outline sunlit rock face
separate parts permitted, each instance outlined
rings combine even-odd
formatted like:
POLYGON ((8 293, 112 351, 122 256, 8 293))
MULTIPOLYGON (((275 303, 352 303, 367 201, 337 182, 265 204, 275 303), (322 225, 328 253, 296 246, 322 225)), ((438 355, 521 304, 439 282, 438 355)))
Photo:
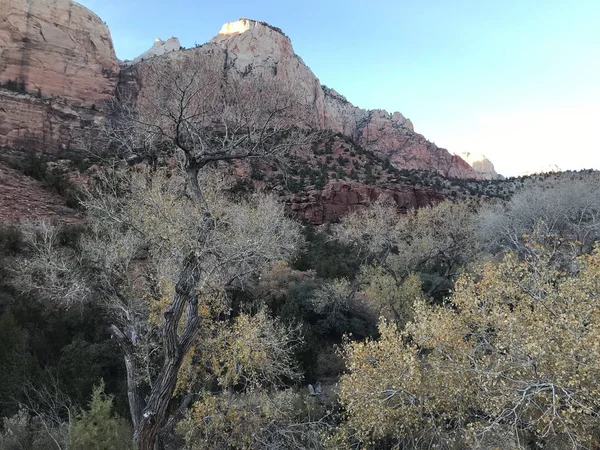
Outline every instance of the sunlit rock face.
POLYGON ((58 98, 76 106, 87 106, 96 105, 112 96, 117 83, 119 67, 108 28, 97 15, 72 0, 0 0, 0 83, 15 82, 25 88, 27 92, 41 96, 58 98))
POLYGON ((503 176, 498 174, 495 170, 494 166, 490 160, 483 155, 478 153, 464 152, 457 152, 456 154, 465 161, 480 175, 482 179, 503 179, 503 176))
POLYGON ((247 19, 239 19, 238 21, 226 23, 224 24, 219 32, 219 35, 225 35, 240 34, 244 32, 249 30, 252 26, 257 24, 258 22, 247 19))
POLYGON ((352 138, 355 142, 381 156, 389 159, 396 167, 406 169, 432 169, 446 176, 458 178, 481 178, 480 174, 458 156, 452 155, 446 150, 436 146, 414 131, 413 123, 399 112, 389 113, 383 110, 365 110, 352 105, 345 97, 334 90, 322 85, 318 79, 294 51, 290 39, 279 29, 263 22, 242 19, 223 25, 220 33, 209 42, 222 48, 226 51, 226 67, 244 76, 255 74, 274 77, 290 87, 306 102, 311 105, 314 124, 322 128, 341 133, 352 138))
MULTIPOLYGON (((77 128, 85 128, 89 122, 87 110, 102 112, 103 101, 114 98, 118 78, 122 81, 120 87, 134 94, 132 98, 144 99, 144 85, 143 70, 136 70, 148 63, 195 54, 208 64, 214 64, 232 76, 251 82, 255 76, 269 77, 281 84, 282 88, 299 96, 296 103, 303 116, 294 121, 296 125, 308 125, 341 133, 352 138, 354 142, 382 157, 389 158, 397 168, 432 169, 448 176, 463 178, 479 178, 479 174, 459 157, 450 155, 446 150, 437 147, 415 131, 412 122, 399 112, 390 113, 380 110, 363 110, 351 104, 340 94, 324 86, 294 51, 291 41, 281 30, 263 22, 245 19, 225 24, 218 35, 200 48, 182 51, 178 39, 157 40, 153 47, 120 71, 109 32, 105 24, 91 11, 71 0, 0 0, 0 83, 10 82, 30 96, 25 99, 11 97, 5 101, 4 121, 0 129, 0 145, 13 145, 16 140, 31 139, 40 143, 49 142, 68 147, 77 128), (24 104, 23 111, 16 112, 20 100, 24 104)), ((0 96, 6 96, 8 91, 0 89, 0 96)))
POLYGON ((181 50, 181 45, 179 39, 175 37, 170 37, 167 41, 157 38, 151 48, 139 56, 134 59, 131 63, 135 64, 135 63, 168 53, 181 50))
POLYGON ((539 174, 557 173, 562 172, 561 168, 556 164, 548 163, 537 168, 521 172, 518 176, 529 176, 539 174))

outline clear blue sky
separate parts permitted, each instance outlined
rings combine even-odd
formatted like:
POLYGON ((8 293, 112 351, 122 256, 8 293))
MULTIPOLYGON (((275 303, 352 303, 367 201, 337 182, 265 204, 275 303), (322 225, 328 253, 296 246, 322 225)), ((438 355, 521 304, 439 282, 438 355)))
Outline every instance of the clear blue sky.
POLYGON ((206 42, 218 32, 222 24, 243 17, 265 21, 280 28, 291 38, 295 50, 323 83, 334 88, 359 107, 401 112, 412 120, 416 130, 438 145, 453 151, 482 152, 494 162, 499 172, 510 175, 555 164, 563 169, 600 168, 600 37, 600 0, 380 0, 226 1, 212 2, 185 0, 79 0, 109 24, 118 58, 131 59, 149 48, 157 37, 177 36, 185 48, 206 42))

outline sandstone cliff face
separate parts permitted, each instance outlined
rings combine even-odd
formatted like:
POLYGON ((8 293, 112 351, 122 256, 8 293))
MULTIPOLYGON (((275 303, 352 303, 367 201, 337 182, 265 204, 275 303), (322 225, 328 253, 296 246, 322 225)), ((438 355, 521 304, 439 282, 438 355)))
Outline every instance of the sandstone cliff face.
POLYGON ((384 189, 359 183, 341 181, 328 183, 323 190, 314 190, 286 197, 285 201, 289 206, 290 210, 302 219, 317 225, 342 217, 350 212, 366 207, 381 196, 393 200, 401 211, 405 211, 409 209, 430 206, 438 203, 444 199, 440 193, 432 189, 415 189, 407 187, 400 187, 396 189, 384 189))
MULTIPOLYGON (((0 0, 0 81, 6 85, 0 89, 0 146, 11 148, 38 148, 47 152, 70 148, 77 137, 94 123, 103 120, 103 102, 114 97, 118 79, 120 88, 140 102, 144 99, 144 69, 149 61, 142 61, 119 68, 108 30, 98 17, 85 8, 70 0, 0 0), (14 84, 6 90, 8 81, 14 84)), ((368 111, 353 106, 342 95, 320 84, 318 79, 294 52, 290 39, 278 29, 264 23, 243 19, 224 26, 219 34, 204 46, 179 52, 177 39, 157 43, 151 52, 154 62, 189 55, 195 55, 235 76, 248 79, 257 74, 274 79, 297 94, 309 107, 311 124, 346 136, 360 146, 382 157, 389 158, 398 168, 417 169, 433 169, 447 176, 462 178, 478 178, 478 174, 460 158, 437 147, 415 132, 412 123, 399 112, 391 114, 381 110, 368 111)), ((379 188, 362 182, 330 181, 324 189, 289 196, 287 200, 292 210, 305 219, 317 224, 343 215, 349 211, 362 207, 382 195, 391 196, 401 208, 425 206, 441 200, 442 196, 433 189, 402 187, 379 188)))
POLYGON ((246 19, 224 25, 219 35, 209 42, 226 49, 227 65, 240 73, 248 74, 253 71, 263 74, 271 74, 290 86, 307 102, 312 105, 315 122, 323 128, 342 133, 354 139, 357 143, 383 157, 389 158, 396 167, 403 169, 433 169, 448 177, 480 179, 480 175, 468 164, 458 156, 451 155, 447 150, 439 148, 414 131, 413 123, 398 112, 391 114, 382 110, 364 110, 356 107, 334 90, 321 85, 317 78, 304 63, 301 58, 294 53, 290 39, 279 30, 267 24, 246 19))
MULTIPOLYGON (((13 97, 5 100, 4 111, 0 111, 0 145, 10 146, 27 139, 33 144, 63 147, 71 142, 74 131, 89 122, 89 117, 82 117, 82 107, 102 111, 102 103, 113 97, 118 77, 133 95, 143 94, 143 80, 135 80, 133 75, 142 58, 134 60, 138 62, 120 72, 108 28, 95 14, 71 0, 0 0, 0 83, 13 82, 33 96, 24 100, 20 111, 13 97), (47 102, 39 102, 32 97, 40 97, 47 102)), ((433 169, 446 176, 461 178, 479 178, 479 174, 461 159, 436 146, 414 131, 412 123, 399 112, 391 114, 381 110, 367 111, 354 106, 338 93, 321 85, 318 79, 294 52, 290 39, 279 29, 262 22, 242 19, 224 25, 219 34, 201 48, 189 50, 209 59, 216 59, 217 64, 242 77, 255 74, 272 77, 294 91, 310 108, 311 124, 350 136, 356 143, 382 157, 389 158, 396 167, 406 169, 433 169)), ((156 43, 146 56, 178 57, 179 41, 172 37, 169 41, 156 43)))
POLYGON ((113 96, 118 77, 119 67, 108 28, 93 12, 71 0, 0 0, 0 83, 15 82, 24 86, 27 92, 47 97, 60 98, 75 106, 88 106, 97 105, 113 96))
POLYGON ((103 119, 101 112, 83 108, 73 107, 67 104, 48 99, 41 99, 28 94, 22 94, 4 90, 0 90, 0 146, 15 150, 26 149, 39 149, 48 153, 54 153, 71 148, 83 134, 85 129, 103 119))
POLYGON ((291 41, 281 30, 265 23, 246 19, 241 19, 236 22, 228 23, 223 26, 219 34, 208 43, 209 46, 215 46, 224 50, 224 67, 243 76, 254 74, 274 77, 296 93, 301 101, 313 106, 313 121, 319 126, 324 127, 324 94, 319 81, 298 55, 294 53, 291 41))
POLYGON ((0 145, 12 149, 36 149, 51 153, 71 147, 77 135, 94 122, 101 120, 103 103, 113 97, 118 80, 119 68, 108 29, 97 16, 86 8, 71 0, 0 0, 0 145))

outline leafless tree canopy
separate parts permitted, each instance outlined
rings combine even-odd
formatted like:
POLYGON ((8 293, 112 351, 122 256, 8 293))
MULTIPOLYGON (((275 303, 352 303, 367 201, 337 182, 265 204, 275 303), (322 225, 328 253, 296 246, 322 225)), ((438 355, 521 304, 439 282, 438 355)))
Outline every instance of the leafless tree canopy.
POLYGON ((21 286, 68 305, 91 299, 102 302, 113 319, 110 331, 123 351, 127 373, 129 407, 138 449, 161 448, 163 436, 171 432, 192 398, 184 394, 178 408, 173 397, 180 367, 196 341, 205 318, 198 312, 205 307, 227 312, 227 293, 233 289, 243 289, 252 278, 273 261, 290 258, 300 244, 299 225, 285 217, 283 206, 271 197, 258 195, 243 202, 231 202, 223 193, 226 181, 209 166, 210 162, 285 154, 293 147, 311 141, 311 131, 297 114, 304 106, 290 91, 268 79, 257 77, 251 80, 231 78, 223 68, 186 53, 175 58, 157 58, 140 69, 144 87, 135 104, 124 100, 115 107, 112 121, 104 132, 118 157, 172 155, 179 161, 176 168, 136 168, 101 171, 89 186, 82 201, 87 213, 90 230, 74 249, 57 248, 52 227, 45 227, 30 234, 34 256, 23 264, 21 286), (142 388, 150 392, 142 396, 142 388))
POLYGON ((240 76, 224 67, 221 55, 193 53, 187 53, 156 59, 139 67, 136 75, 142 84, 139 94, 135 100, 124 98, 113 108, 113 128, 109 132, 112 143, 120 153, 128 156, 160 153, 177 149, 186 153, 187 157, 197 165, 203 166, 212 161, 287 154, 292 147, 308 143, 311 135, 309 126, 312 122, 306 99, 300 97, 291 86, 281 80, 265 75, 240 76))
POLYGON ((529 187, 518 193, 505 205, 486 208, 480 215, 480 230, 484 241, 490 250, 495 251, 502 249, 520 252, 524 250, 524 242, 528 236, 535 234, 536 239, 553 246, 559 245, 577 254, 589 252, 600 235, 600 197, 595 189, 591 188, 590 182, 574 180, 565 178, 551 186, 537 186, 529 187))

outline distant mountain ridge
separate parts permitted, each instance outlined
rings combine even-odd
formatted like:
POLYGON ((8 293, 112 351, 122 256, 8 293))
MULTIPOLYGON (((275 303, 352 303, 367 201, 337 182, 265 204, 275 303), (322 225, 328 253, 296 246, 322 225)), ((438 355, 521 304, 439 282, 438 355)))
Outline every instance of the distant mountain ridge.
MULTIPOLYGON (((179 53, 181 46, 176 38, 155 42, 152 48, 129 64, 119 67, 108 28, 101 19, 86 8, 70 0, 0 0, 0 82, 5 89, 0 89, 4 107, 0 112, 0 146, 43 148, 47 151, 74 148, 79 135, 87 126, 101 119, 105 102, 113 98, 118 82, 127 77, 123 72, 152 58, 161 58, 168 54, 179 53), (15 92, 24 97, 15 98, 15 92)), ((310 99, 316 120, 322 128, 342 133, 378 155, 387 158, 399 169, 434 170, 447 177, 479 179, 481 175, 462 159, 435 145, 414 131, 413 124, 399 112, 391 114, 381 110, 365 110, 355 107, 336 91, 323 86, 293 49, 290 39, 278 28, 260 21, 242 19, 223 25, 218 35, 200 48, 180 51, 201 51, 206 46, 220 48, 229 60, 231 70, 268 73, 277 79, 290 84, 310 99)))
POLYGON ((277 77, 304 92, 305 97, 311 98, 315 114, 322 128, 341 133, 352 138, 365 148, 380 156, 387 158, 397 167, 403 169, 434 170, 446 176, 458 178, 480 178, 479 174, 461 158, 450 154, 447 150, 439 148, 414 131, 413 123, 398 112, 390 113, 383 110, 365 110, 352 105, 345 97, 334 90, 323 86, 315 75, 294 52, 291 41, 281 30, 266 23, 247 19, 242 19, 224 25, 220 31, 226 31, 219 34, 209 42, 225 49, 234 62, 233 68, 239 71, 256 70, 262 73, 276 73, 277 77))

